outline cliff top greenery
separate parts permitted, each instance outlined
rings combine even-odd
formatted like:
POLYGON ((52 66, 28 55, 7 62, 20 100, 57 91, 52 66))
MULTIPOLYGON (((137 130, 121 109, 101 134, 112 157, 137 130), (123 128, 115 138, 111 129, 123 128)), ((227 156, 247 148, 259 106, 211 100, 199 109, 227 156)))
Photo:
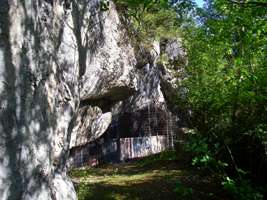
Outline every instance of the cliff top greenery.
POLYGON ((136 1, 132 0, 116 0, 115 2, 119 11, 123 14, 125 19, 127 19, 127 25, 130 32, 131 36, 143 42, 152 42, 155 40, 160 40, 162 37, 167 38, 174 38, 178 36, 179 32, 179 22, 177 17, 177 13, 174 6, 169 2, 165 0, 154 1, 148 0, 143 1, 139 0, 136 1))

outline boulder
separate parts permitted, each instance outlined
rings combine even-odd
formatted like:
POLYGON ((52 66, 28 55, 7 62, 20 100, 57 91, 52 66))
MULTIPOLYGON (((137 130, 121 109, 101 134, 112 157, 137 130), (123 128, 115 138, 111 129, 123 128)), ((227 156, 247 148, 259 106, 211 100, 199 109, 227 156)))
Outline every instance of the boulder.
POLYGON ((110 124, 112 120, 112 116, 111 112, 103 113, 102 114, 102 110, 99 107, 85 106, 81 108, 80 107, 77 117, 75 121, 73 130, 71 136, 70 148, 76 147, 77 146, 81 146, 93 141, 94 141, 104 134, 110 124))

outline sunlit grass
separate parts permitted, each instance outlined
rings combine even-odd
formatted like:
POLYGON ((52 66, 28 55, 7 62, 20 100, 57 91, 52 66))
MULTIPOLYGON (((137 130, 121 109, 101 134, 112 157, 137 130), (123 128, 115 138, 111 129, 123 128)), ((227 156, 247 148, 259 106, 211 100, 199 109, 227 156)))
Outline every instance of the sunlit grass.
MULTIPOLYGON (((208 193, 213 193, 214 187, 212 178, 198 176, 193 169, 182 160, 178 161, 172 153, 164 153, 161 155, 156 155, 134 162, 111 165, 103 165, 96 168, 86 168, 73 170, 70 174, 75 185, 79 200, 88 200, 92 199, 101 200, 166 200, 183 200, 184 198, 179 195, 176 187, 178 182, 180 183, 181 187, 179 191, 190 191, 189 195, 184 195, 187 199, 191 194, 195 196, 195 199, 213 199, 215 198, 206 197, 208 193)), ((224 198, 218 198, 215 196, 216 199, 222 200, 224 198)))

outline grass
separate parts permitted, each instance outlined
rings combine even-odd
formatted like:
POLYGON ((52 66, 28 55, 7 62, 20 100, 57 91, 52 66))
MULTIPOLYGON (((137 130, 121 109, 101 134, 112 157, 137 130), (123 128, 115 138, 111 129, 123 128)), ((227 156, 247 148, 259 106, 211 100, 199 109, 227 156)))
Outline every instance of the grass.
POLYGON ((96 168, 86 168, 73 170, 70 174, 77 190, 79 200, 86 200, 90 199, 95 200, 163 200, 180 200, 184 199, 188 200, 192 199, 205 200, 211 199, 226 200, 219 186, 216 182, 216 178, 210 175, 204 177, 197 174, 184 160, 176 159, 175 158, 172 153, 163 153, 163 154, 151 156, 141 160, 112 165, 103 165, 96 168))

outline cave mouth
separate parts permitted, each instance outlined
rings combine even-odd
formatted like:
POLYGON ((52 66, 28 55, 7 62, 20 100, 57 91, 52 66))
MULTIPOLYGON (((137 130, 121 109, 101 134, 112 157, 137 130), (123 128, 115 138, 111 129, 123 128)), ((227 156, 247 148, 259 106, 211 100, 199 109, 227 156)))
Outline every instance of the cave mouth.
POLYGON ((172 114, 171 112, 161 108, 153 107, 152 108, 148 106, 134 112, 126 112, 116 117, 111 123, 103 135, 95 140, 82 145, 73 147, 70 151, 70 162, 73 167, 94 166, 104 163, 117 163, 122 161, 126 161, 137 158, 145 157, 149 155, 161 152, 168 149, 173 149, 174 133, 177 132, 177 117, 172 114))

